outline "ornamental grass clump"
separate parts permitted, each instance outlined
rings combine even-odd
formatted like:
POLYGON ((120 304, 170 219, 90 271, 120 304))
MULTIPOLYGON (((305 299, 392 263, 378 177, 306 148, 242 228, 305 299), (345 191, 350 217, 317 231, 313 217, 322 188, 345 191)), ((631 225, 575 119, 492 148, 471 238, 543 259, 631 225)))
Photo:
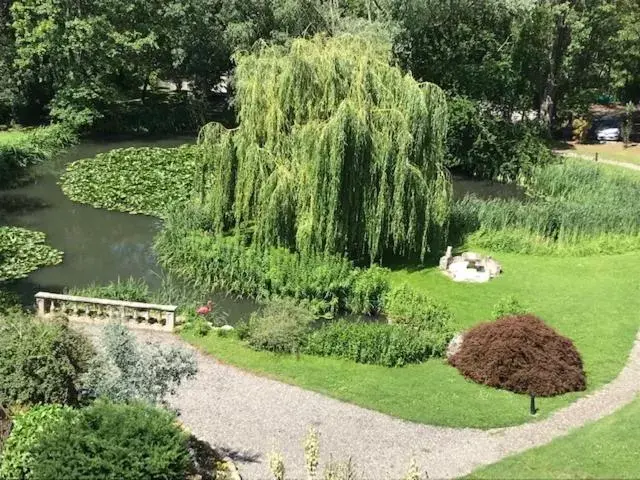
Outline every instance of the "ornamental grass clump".
POLYGON ((473 381, 497 388, 531 396, 531 414, 535 413, 535 397, 548 397, 586 389, 586 379, 581 357, 571 340, 559 334, 534 315, 525 314, 504 317, 492 322, 479 324, 465 333, 463 343, 457 352, 449 359, 449 363, 457 368, 461 374, 473 381))
POLYGON ((198 199, 212 220, 213 231, 218 234, 234 229, 250 231, 253 243, 260 247, 286 247, 302 253, 346 254, 354 259, 364 257, 374 261, 388 251, 406 257, 424 257, 431 247, 442 244, 449 215, 451 184, 444 162, 444 141, 447 129, 447 107, 444 92, 434 84, 417 82, 412 76, 391 65, 391 46, 378 40, 359 36, 342 35, 334 37, 318 36, 312 39, 295 39, 288 48, 264 45, 250 53, 237 55, 235 73, 237 114, 240 126, 234 130, 227 130, 219 124, 205 125, 198 140, 204 152, 197 177, 198 199))

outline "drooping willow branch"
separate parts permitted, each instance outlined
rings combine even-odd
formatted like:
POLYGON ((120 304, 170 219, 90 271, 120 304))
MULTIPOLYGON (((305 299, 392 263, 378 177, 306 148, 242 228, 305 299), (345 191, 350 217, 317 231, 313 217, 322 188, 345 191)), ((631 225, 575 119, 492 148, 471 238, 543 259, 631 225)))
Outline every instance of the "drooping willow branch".
POLYGON ((236 228, 252 228, 254 244, 288 246, 303 252, 345 253, 354 257, 367 256, 373 261, 389 250, 403 256, 424 256, 431 246, 442 241, 450 208, 451 186, 443 161, 447 119, 446 101, 441 89, 430 83, 421 84, 391 65, 388 46, 372 39, 353 36, 341 36, 330 38, 298 39, 288 48, 263 46, 255 52, 238 56, 236 74, 239 129, 229 132, 216 123, 204 126, 199 141, 204 150, 199 185, 202 203, 209 213, 216 233, 236 228))

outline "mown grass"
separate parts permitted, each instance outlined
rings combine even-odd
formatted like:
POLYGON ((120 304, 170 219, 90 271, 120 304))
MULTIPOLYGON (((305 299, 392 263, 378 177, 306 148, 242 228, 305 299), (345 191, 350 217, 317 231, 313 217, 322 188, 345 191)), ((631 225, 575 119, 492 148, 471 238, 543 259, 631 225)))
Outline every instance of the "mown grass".
POLYGON ((595 154, 598 154, 599 159, 636 164, 640 164, 640 145, 635 144, 625 149, 623 142, 609 142, 602 144, 580 144, 572 143, 569 150, 567 151, 588 157, 595 158, 595 154))
MULTIPOLYGON (((633 254, 568 259, 502 254, 495 256, 503 263, 504 275, 487 284, 471 284, 453 283, 434 268, 395 271, 392 275, 392 282, 408 282, 414 287, 449 305, 455 314, 457 327, 463 329, 490 317, 494 306, 504 296, 512 295, 564 335, 572 338, 583 357, 588 378, 588 390, 592 391, 615 377, 625 363, 640 322, 636 312, 640 309, 640 258, 633 254)), ((365 365, 329 358, 281 355, 253 351, 235 339, 219 337, 213 334, 203 338, 183 334, 186 339, 224 362, 369 408, 412 421, 438 425, 487 428, 517 424, 531 420, 526 397, 477 385, 462 378, 457 371, 440 360, 398 368, 365 365)), ((578 393, 549 399, 539 399, 540 418, 578 398, 578 393)))
POLYGON ((557 439, 546 445, 506 459, 493 465, 481 469, 471 474, 468 478, 487 479, 594 478, 611 479, 640 478, 640 464, 638 457, 640 446, 640 398, 615 413, 594 423, 576 430, 566 437, 557 439))

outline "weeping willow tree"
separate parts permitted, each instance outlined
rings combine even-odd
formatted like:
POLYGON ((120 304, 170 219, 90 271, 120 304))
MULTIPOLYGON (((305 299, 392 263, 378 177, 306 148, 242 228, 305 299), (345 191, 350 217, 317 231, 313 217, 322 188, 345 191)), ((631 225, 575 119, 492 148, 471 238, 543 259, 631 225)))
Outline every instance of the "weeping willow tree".
POLYGON ((443 161, 447 119, 446 101, 442 90, 433 84, 421 84, 391 65, 388 45, 358 35, 295 40, 289 48, 263 46, 253 53, 238 55, 236 73, 238 128, 230 131, 215 123, 204 127, 199 140, 204 152, 200 173, 200 201, 209 214, 216 232, 240 229, 252 231, 253 244, 285 246, 302 252, 347 254, 353 257, 368 256, 373 262, 389 250, 405 257, 424 256, 431 246, 442 241, 450 208, 451 186, 443 161))

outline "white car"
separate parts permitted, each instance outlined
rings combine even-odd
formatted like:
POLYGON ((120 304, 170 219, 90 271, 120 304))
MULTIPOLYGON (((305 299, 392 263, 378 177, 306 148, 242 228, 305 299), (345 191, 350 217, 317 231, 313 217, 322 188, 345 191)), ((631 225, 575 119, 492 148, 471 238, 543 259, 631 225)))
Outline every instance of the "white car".
POLYGON ((597 130, 596 133, 597 140, 602 141, 618 141, 621 137, 621 133, 620 128, 616 127, 605 127, 597 130))

